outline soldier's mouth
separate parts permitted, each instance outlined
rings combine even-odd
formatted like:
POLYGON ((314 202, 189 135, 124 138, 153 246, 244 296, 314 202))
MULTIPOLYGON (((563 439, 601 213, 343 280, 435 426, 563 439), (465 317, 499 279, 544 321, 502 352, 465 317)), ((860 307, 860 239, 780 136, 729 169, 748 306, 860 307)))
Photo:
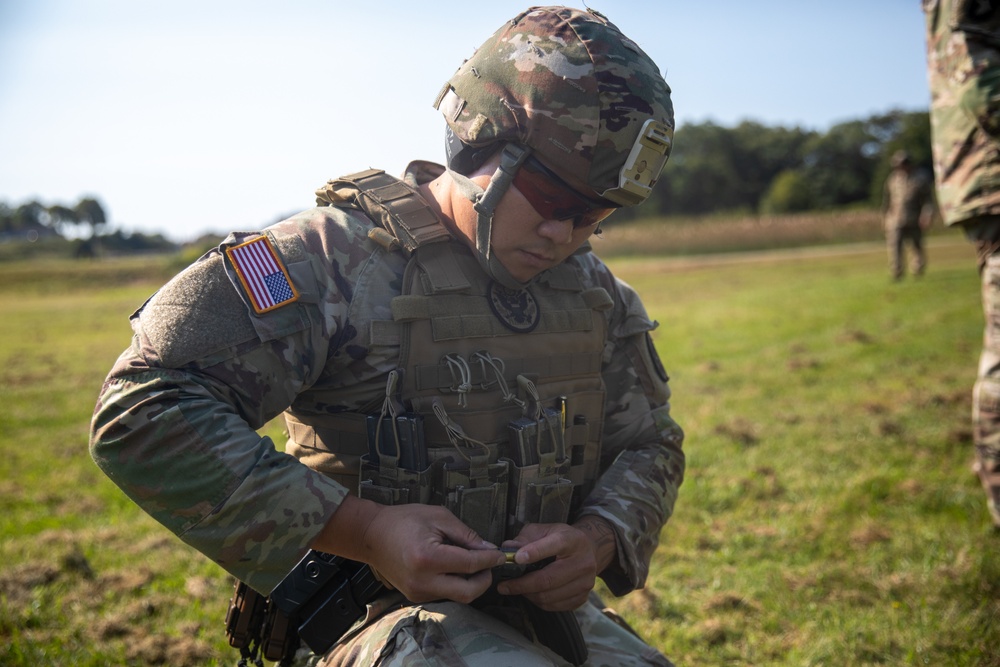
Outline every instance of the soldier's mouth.
POLYGON ((550 264, 556 261, 553 256, 546 254, 541 254, 527 250, 522 249, 521 252, 526 255, 530 258, 539 263, 543 263, 550 264))

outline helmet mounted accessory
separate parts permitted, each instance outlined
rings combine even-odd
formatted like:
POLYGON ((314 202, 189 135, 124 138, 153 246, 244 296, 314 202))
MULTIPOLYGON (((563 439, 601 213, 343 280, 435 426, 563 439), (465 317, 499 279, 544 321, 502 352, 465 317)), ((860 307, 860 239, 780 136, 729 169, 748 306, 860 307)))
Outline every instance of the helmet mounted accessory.
POLYGON ((649 197, 657 179, 668 159, 672 143, 672 128, 650 117, 643 125, 620 171, 618 187, 603 191, 602 196, 623 206, 629 206, 641 203, 649 197))
POLYGON ((446 126, 446 163, 448 167, 463 175, 468 175, 477 169, 493 155, 498 149, 497 144, 489 144, 478 147, 474 147, 461 141, 455 134, 450 126, 446 126))

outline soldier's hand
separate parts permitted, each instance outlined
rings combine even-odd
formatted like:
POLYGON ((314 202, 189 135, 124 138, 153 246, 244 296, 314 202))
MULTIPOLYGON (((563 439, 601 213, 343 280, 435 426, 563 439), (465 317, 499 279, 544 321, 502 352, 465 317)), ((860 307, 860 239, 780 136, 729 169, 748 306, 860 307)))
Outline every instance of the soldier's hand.
POLYGON ((492 583, 490 569, 503 563, 505 558, 496 546, 485 541, 444 507, 413 504, 393 506, 384 506, 349 496, 335 513, 312 547, 366 563, 377 570, 380 576, 414 602, 448 599, 467 604, 484 593, 492 583))
POLYGON ((542 568, 499 584, 497 590, 503 595, 522 595, 542 609, 550 611, 568 611, 578 608, 586 601, 600 571, 596 550, 591 539, 584 530, 564 524, 528 524, 515 539, 504 543, 504 547, 519 547, 514 561, 525 566, 554 556, 554 561, 542 568))

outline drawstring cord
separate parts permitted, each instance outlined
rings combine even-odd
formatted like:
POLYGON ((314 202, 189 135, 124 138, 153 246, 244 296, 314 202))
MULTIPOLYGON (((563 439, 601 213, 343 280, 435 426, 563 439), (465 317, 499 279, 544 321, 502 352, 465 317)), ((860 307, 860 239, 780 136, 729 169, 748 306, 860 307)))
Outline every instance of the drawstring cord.
POLYGON ((512 403, 523 409, 525 408, 525 402, 517 397, 515 393, 511 391, 504 375, 505 369, 505 365, 502 359, 494 357, 487 352, 478 352, 473 355, 473 360, 478 360, 482 368, 484 380, 481 388, 486 389, 489 384, 486 380, 487 372, 487 366, 492 370, 500 390, 504 403, 512 403))
POLYGON ((458 394, 458 403, 460 407, 467 407, 468 393, 472 390, 471 377, 471 370, 467 361, 463 358, 457 355, 446 355, 444 358, 452 375, 453 383, 453 388, 458 394))

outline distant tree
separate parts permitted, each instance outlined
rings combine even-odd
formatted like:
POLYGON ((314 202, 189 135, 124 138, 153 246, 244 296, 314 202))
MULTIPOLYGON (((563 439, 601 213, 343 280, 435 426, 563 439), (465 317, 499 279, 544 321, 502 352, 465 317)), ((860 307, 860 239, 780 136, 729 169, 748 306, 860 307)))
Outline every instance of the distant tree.
POLYGON ((733 141, 738 147, 736 168, 741 177, 739 182, 733 186, 739 191, 740 207, 755 211, 759 210, 762 198, 774 180, 781 174, 801 164, 804 149, 816 134, 799 128, 768 127, 755 122, 742 122, 733 129, 733 141))
POLYGON ((46 208, 37 201, 32 200, 19 206, 15 211, 13 217, 13 227, 15 231, 22 232, 43 227, 48 220, 47 215, 46 208))
POLYGON ((813 193, 806 176, 802 170, 786 170, 776 177, 761 200, 760 213, 770 215, 798 212, 809 210, 813 202, 813 193))
POLYGON ((803 171, 812 192, 812 201, 810 209, 828 209, 867 200, 869 196, 871 182, 879 156, 880 144, 865 121, 850 121, 833 126, 827 133, 815 137, 805 148, 803 171))
POLYGON ((49 216, 45 206, 33 200, 18 206, 11 214, 6 225, 8 230, 8 234, 30 240, 34 240, 42 236, 50 235, 52 231, 48 226, 49 216))
POLYGON ((14 223, 15 231, 21 234, 33 233, 43 233, 49 220, 46 208, 37 201, 33 200, 19 206, 15 211, 14 216, 14 223))
POLYGON ((645 206, 642 213, 697 215, 722 210, 757 211, 762 197, 778 174, 801 165, 803 148, 814 135, 811 131, 778 127, 771 128, 756 122, 745 121, 733 128, 726 128, 711 122, 681 126, 676 132, 670 160, 654 190, 649 207, 645 206))
POLYGON ((127 254, 158 251, 172 251, 177 249, 177 245, 159 234, 147 235, 140 233, 126 233, 120 230, 116 230, 100 237, 100 251, 116 254, 127 254))
POLYGON ((57 231, 61 233, 65 233, 67 226, 76 226, 79 222, 79 217, 75 210, 60 204, 49 206, 47 210, 50 218, 50 224, 57 231))
POLYGON ((660 214, 699 214, 711 212, 714 207, 731 207, 734 200, 725 186, 738 180, 730 155, 732 144, 727 129, 711 122, 700 124, 686 125, 676 131, 668 168, 657 184, 657 201, 660 214))
POLYGON ((0 234, 8 234, 12 232, 14 228, 14 210, 5 202, 0 202, 0 234))
POLYGON ((87 224, 90 228, 90 237, 94 237, 98 235, 100 228, 107 223, 106 215, 103 207, 96 199, 88 197, 80 200, 74 208, 78 221, 83 224, 87 224))
POLYGON ((648 202, 635 211, 625 210, 615 215, 612 222, 642 215, 698 215, 723 211, 773 212, 828 209, 847 205, 879 203, 889 158, 896 148, 907 147, 917 164, 930 164, 930 137, 927 113, 894 110, 887 113, 836 124, 825 132, 809 131, 798 128, 769 127, 748 120, 728 129, 711 122, 681 126, 676 129, 671 157, 648 202))

